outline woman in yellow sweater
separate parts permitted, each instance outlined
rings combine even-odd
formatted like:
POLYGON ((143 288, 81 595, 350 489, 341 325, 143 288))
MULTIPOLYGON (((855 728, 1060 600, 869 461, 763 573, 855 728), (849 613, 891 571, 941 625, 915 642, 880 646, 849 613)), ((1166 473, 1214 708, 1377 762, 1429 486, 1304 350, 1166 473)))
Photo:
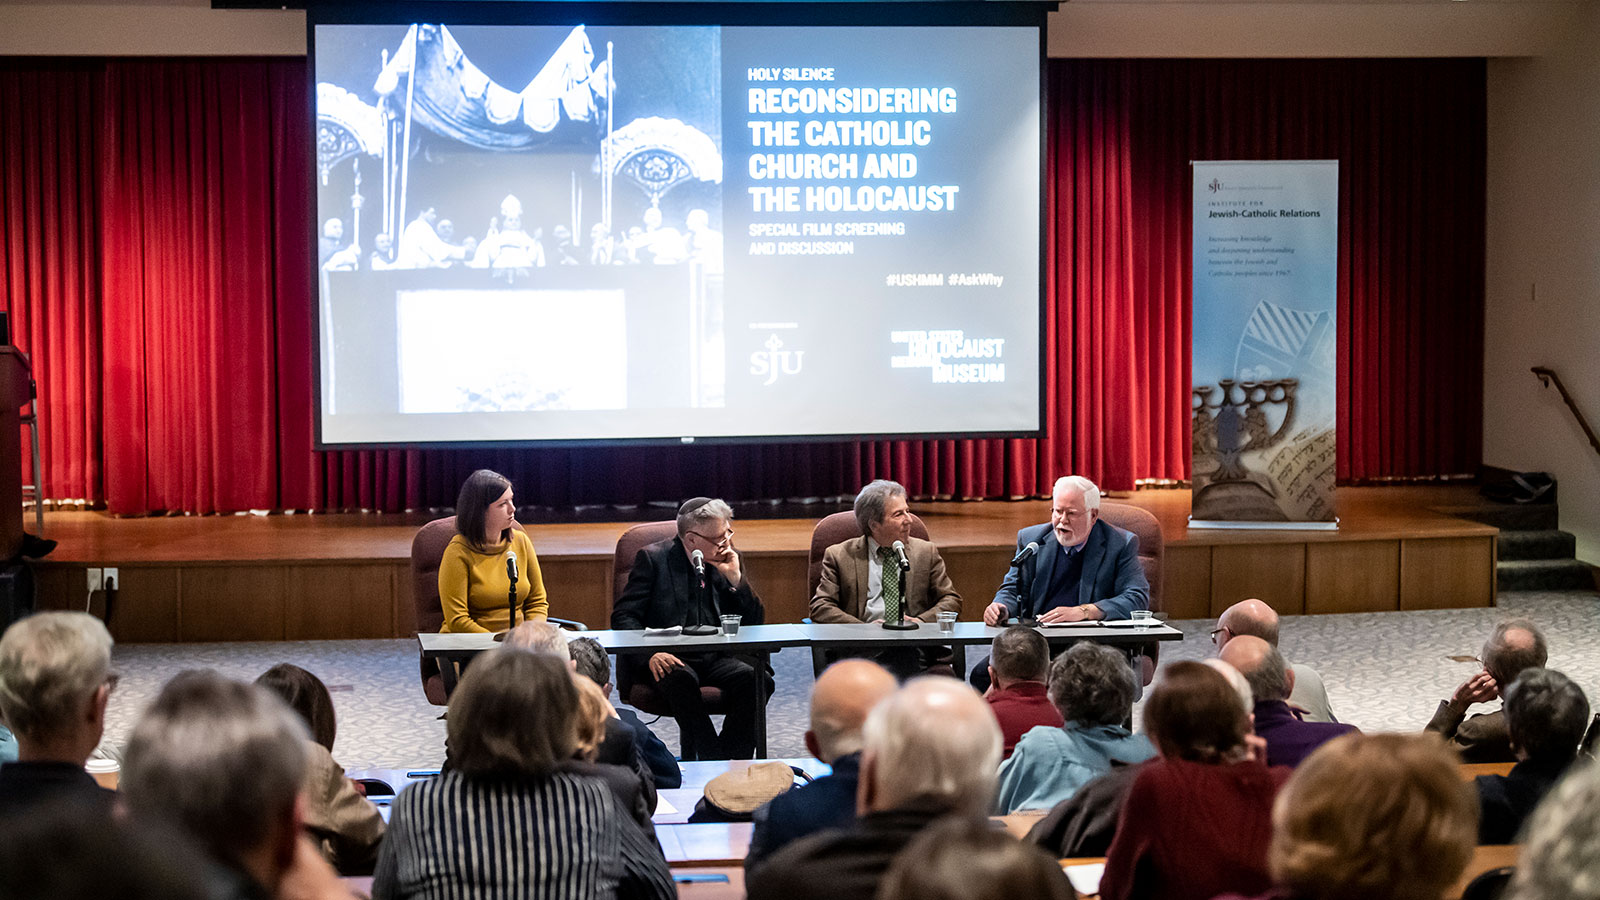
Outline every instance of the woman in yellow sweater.
POLYGON ((473 473, 464 484, 457 500, 456 534, 445 549, 439 571, 439 592, 444 620, 441 632, 449 633, 502 631, 525 620, 545 620, 548 613, 548 602, 534 548, 526 533, 514 527, 514 503, 512 486, 505 477, 484 468, 473 473), (511 579, 508 563, 515 557, 517 610, 516 622, 509 621, 511 579))

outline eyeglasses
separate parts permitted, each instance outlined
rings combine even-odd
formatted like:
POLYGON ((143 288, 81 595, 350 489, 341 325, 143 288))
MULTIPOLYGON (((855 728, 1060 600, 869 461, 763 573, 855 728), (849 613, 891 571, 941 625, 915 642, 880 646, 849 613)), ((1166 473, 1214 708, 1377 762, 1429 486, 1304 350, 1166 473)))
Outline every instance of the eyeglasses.
POLYGON ((111 672, 107 674, 104 684, 106 685, 108 694, 114 692, 120 680, 119 674, 115 672, 111 672))
POLYGON ((731 527, 719 537, 705 535, 691 530, 687 533, 694 535, 707 543, 717 547, 722 547, 730 545, 734 531, 731 527))
POLYGON ((1217 634, 1228 631, 1225 627, 1219 627, 1214 629, 1209 633, 1211 641, 1215 644, 1217 641, 1217 634))

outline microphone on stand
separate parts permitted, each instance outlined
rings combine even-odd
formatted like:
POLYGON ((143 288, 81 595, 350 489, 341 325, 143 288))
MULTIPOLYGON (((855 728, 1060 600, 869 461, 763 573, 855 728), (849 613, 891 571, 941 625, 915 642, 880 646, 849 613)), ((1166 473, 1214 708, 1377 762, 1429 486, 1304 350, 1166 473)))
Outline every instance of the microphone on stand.
MULTIPOLYGON (((897 574, 899 590, 895 618, 893 622, 886 619, 882 627, 893 630, 916 630, 920 625, 915 622, 909 623, 905 621, 904 612, 906 601, 905 591, 910 564, 903 541, 897 540, 890 546, 898 557, 897 574)), ((883 577, 888 578, 887 571, 883 577)))
POLYGON ((1010 565, 1014 567, 1019 565, 1027 560, 1037 553, 1040 547, 1039 543, 1035 541, 1030 543, 1025 547, 1011 560, 1010 565))
POLYGON ((508 622, 507 635, 516 625, 517 593, 518 573, 516 555, 514 551, 508 551, 506 561, 507 573, 509 586, 508 591, 508 622))
POLYGON ((696 549, 690 552, 691 563, 697 577, 696 599, 691 605, 691 617, 694 623, 685 626, 682 630, 682 634, 699 636, 715 634, 721 631, 719 627, 700 622, 699 605, 700 598, 704 597, 709 588, 706 578, 704 556, 702 550, 696 549))
MULTIPOLYGON (((1019 597, 1019 623, 1029 627, 1037 627, 1037 620, 1033 613, 1031 596, 1019 597)), ((1030 543, 1017 553, 1010 565, 1014 568, 1019 566, 1034 556, 1040 549, 1040 543, 1036 541, 1030 543)), ((1021 587, 1020 577, 1017 584, 1021 587)))

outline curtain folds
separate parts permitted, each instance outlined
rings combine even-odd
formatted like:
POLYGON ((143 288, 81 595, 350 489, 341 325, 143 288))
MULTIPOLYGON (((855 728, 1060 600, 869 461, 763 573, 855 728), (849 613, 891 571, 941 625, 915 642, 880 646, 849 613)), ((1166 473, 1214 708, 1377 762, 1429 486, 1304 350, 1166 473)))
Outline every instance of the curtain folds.
POLYGON ((1339 477, 1344 481, 1472 473, 1481 457, 1486 69, 1482 60, 1050 60, 1047 72, 1045 243, 1046 437, 1036 440, 959 440, 475 451, 313 451, 315 310, 310 102, 305 60, 0 60, 0 288, 18 346, 32 354, 39 386, 47 497, 104 501, 114 513, 227 512, 250 509, 404 509, 449 506, 465 474, 486 465, 512 477, 522 502, 553 505, 635 504, 709 493, 738 500, 844 496, 876 476, 900 479, 917 496, 984 498, 1044 495, 1057 474, 1081 472, 1116 490, 1144 478, 1185 479, 1189 463, 1189 160, 1330 158, 1341 160, 1339 477))

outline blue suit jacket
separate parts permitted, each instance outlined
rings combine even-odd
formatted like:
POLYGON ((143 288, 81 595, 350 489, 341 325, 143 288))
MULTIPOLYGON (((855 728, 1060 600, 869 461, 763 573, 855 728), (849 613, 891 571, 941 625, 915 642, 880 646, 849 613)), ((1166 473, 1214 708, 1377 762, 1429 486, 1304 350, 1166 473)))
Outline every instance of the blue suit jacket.
POLYGON ((856 795, 859 773, 860 753, 839 757, 832 764, 832 773, 808 784, 781 794, 752 814, 753 830, 745 863, 746 871, 752 870, 773 853, 796 840, 824 830, 847 827, 856 820, 856 795))
POLYGON ((1137 536, 1097 519, 1082 549, 1084 563, 1077 594, 1073 596, 1046 597, 1054 564, 1060 555, 1051 524, 1046 523, 1022 529, 1017 534, 1017 552, 1029 543, 1038 542, 1041 548, 1031 559, 1009 570, 993 601, 1004 604, 1012 617, 1018 616, 1024 597, 1030 600, 1033 614, 1037 615, 1055 607, 1096 604, 1108 619, 1128 619, 1133 609, 1148 609, 1149 585, 1138 558, 1137 536))

